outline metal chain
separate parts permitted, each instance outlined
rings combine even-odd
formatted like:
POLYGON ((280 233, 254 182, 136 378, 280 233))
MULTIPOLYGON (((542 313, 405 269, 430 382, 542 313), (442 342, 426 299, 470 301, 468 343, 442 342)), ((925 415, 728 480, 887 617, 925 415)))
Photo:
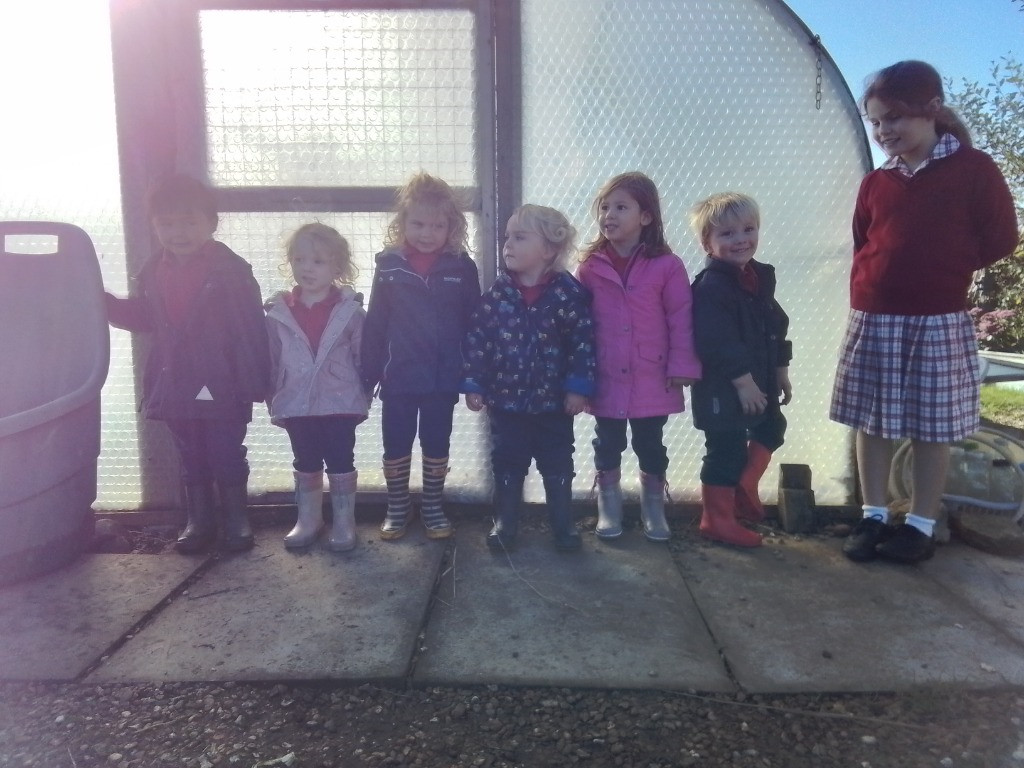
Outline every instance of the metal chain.
POLYGON ((822 83, 823 79, 822 68, 822 49, 821 40, 819 35, 815 35, 810 45, 814 47, 816 55, 816 59, 815 102, 816 110, 820 111, 822 99, 822 83))

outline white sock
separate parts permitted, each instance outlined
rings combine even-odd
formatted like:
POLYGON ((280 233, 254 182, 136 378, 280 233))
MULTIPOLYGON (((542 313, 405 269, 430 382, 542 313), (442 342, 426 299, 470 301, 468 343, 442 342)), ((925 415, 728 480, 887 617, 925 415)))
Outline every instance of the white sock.
POLYGON ((906 524, 913 527, 930 537, 934 534, 935 520, 912 514, 908 514, 906 518, 906 524))
POLYGON ((862 506, 863 514, 863 518, 873 518, 877 519, 880 518, 883 524, 888 524, 889 520, 889 515, 887 507, 881 506, 874 506, 866 504, 862 506))

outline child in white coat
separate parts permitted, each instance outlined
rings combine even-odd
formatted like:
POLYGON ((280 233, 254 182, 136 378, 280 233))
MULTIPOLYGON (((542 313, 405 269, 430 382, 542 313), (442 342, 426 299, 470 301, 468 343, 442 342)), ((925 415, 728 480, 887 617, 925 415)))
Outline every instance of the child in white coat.
POLYGON ((301 226, 286 243, 286 264, 297 283, 290 291, 278 293, 267 302, 267 319, 271 351, 273 392, 268 401, 272 422, 287 429, 294 456, 297 524, 283 539, 287 549, 303 549, 314 543, 323 526, 322 496, 325 465, 329 483, 334 522, 326 545, 333 551, 348 551, 356 545, 354 514, 357 473, 354 466, 355 429, 368 416, 369 400, 360 381, 359 356, 365 314, 360 296, 350 285, 356 273, 347 241, 334 229, 318 222, 301 226))

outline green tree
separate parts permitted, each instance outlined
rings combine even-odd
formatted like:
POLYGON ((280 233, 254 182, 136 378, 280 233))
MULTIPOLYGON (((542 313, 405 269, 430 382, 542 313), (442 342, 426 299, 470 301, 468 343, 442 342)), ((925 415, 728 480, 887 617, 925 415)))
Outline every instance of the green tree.
MULTIPOLYGON (((1018 220, 1024 220, 1024 65, 1014 58, 1005 57, 992 65, 991 81, 985 85, 963 79, 960 88, 947 81, 950 105, 955 109, 970 129, 976 146, 990 155, 1000 165, 1016 201, 1018 220)), ((995 330, 989 325, 990 337, 980 339, 982 348, 1001 351, 1024 352, 1024 243, 1019 243, 1013 255, 995 264, 980 275, 973 292, 973 299, 983 313, 1011 310, 1013 315, 996 324, 995 330)))

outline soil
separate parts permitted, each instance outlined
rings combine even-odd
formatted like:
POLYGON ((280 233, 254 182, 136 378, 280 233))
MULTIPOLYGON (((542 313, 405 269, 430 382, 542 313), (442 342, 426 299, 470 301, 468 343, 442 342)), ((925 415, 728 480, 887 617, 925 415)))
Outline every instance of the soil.
MULTIPOLYGON (((644 691, 526 688, 384 687, 370 684, 190 683, 127 685, 0 683, 0 766, 148 768, 294 767, 420 766, 424 768, 584 766, 599 768, 655 768, 683 766, 854 766, 858 768, 1024 767, 1024 690, 970 691, 954 688, 936 688, 901 694, 839 695, 705 695, 695 691, 644 691)), ((173 551, 171 530, 127 531, 133 552, 159 554, 173 551)), ((670 549, 683 550, 693 531, 676 529, 670 549)))

